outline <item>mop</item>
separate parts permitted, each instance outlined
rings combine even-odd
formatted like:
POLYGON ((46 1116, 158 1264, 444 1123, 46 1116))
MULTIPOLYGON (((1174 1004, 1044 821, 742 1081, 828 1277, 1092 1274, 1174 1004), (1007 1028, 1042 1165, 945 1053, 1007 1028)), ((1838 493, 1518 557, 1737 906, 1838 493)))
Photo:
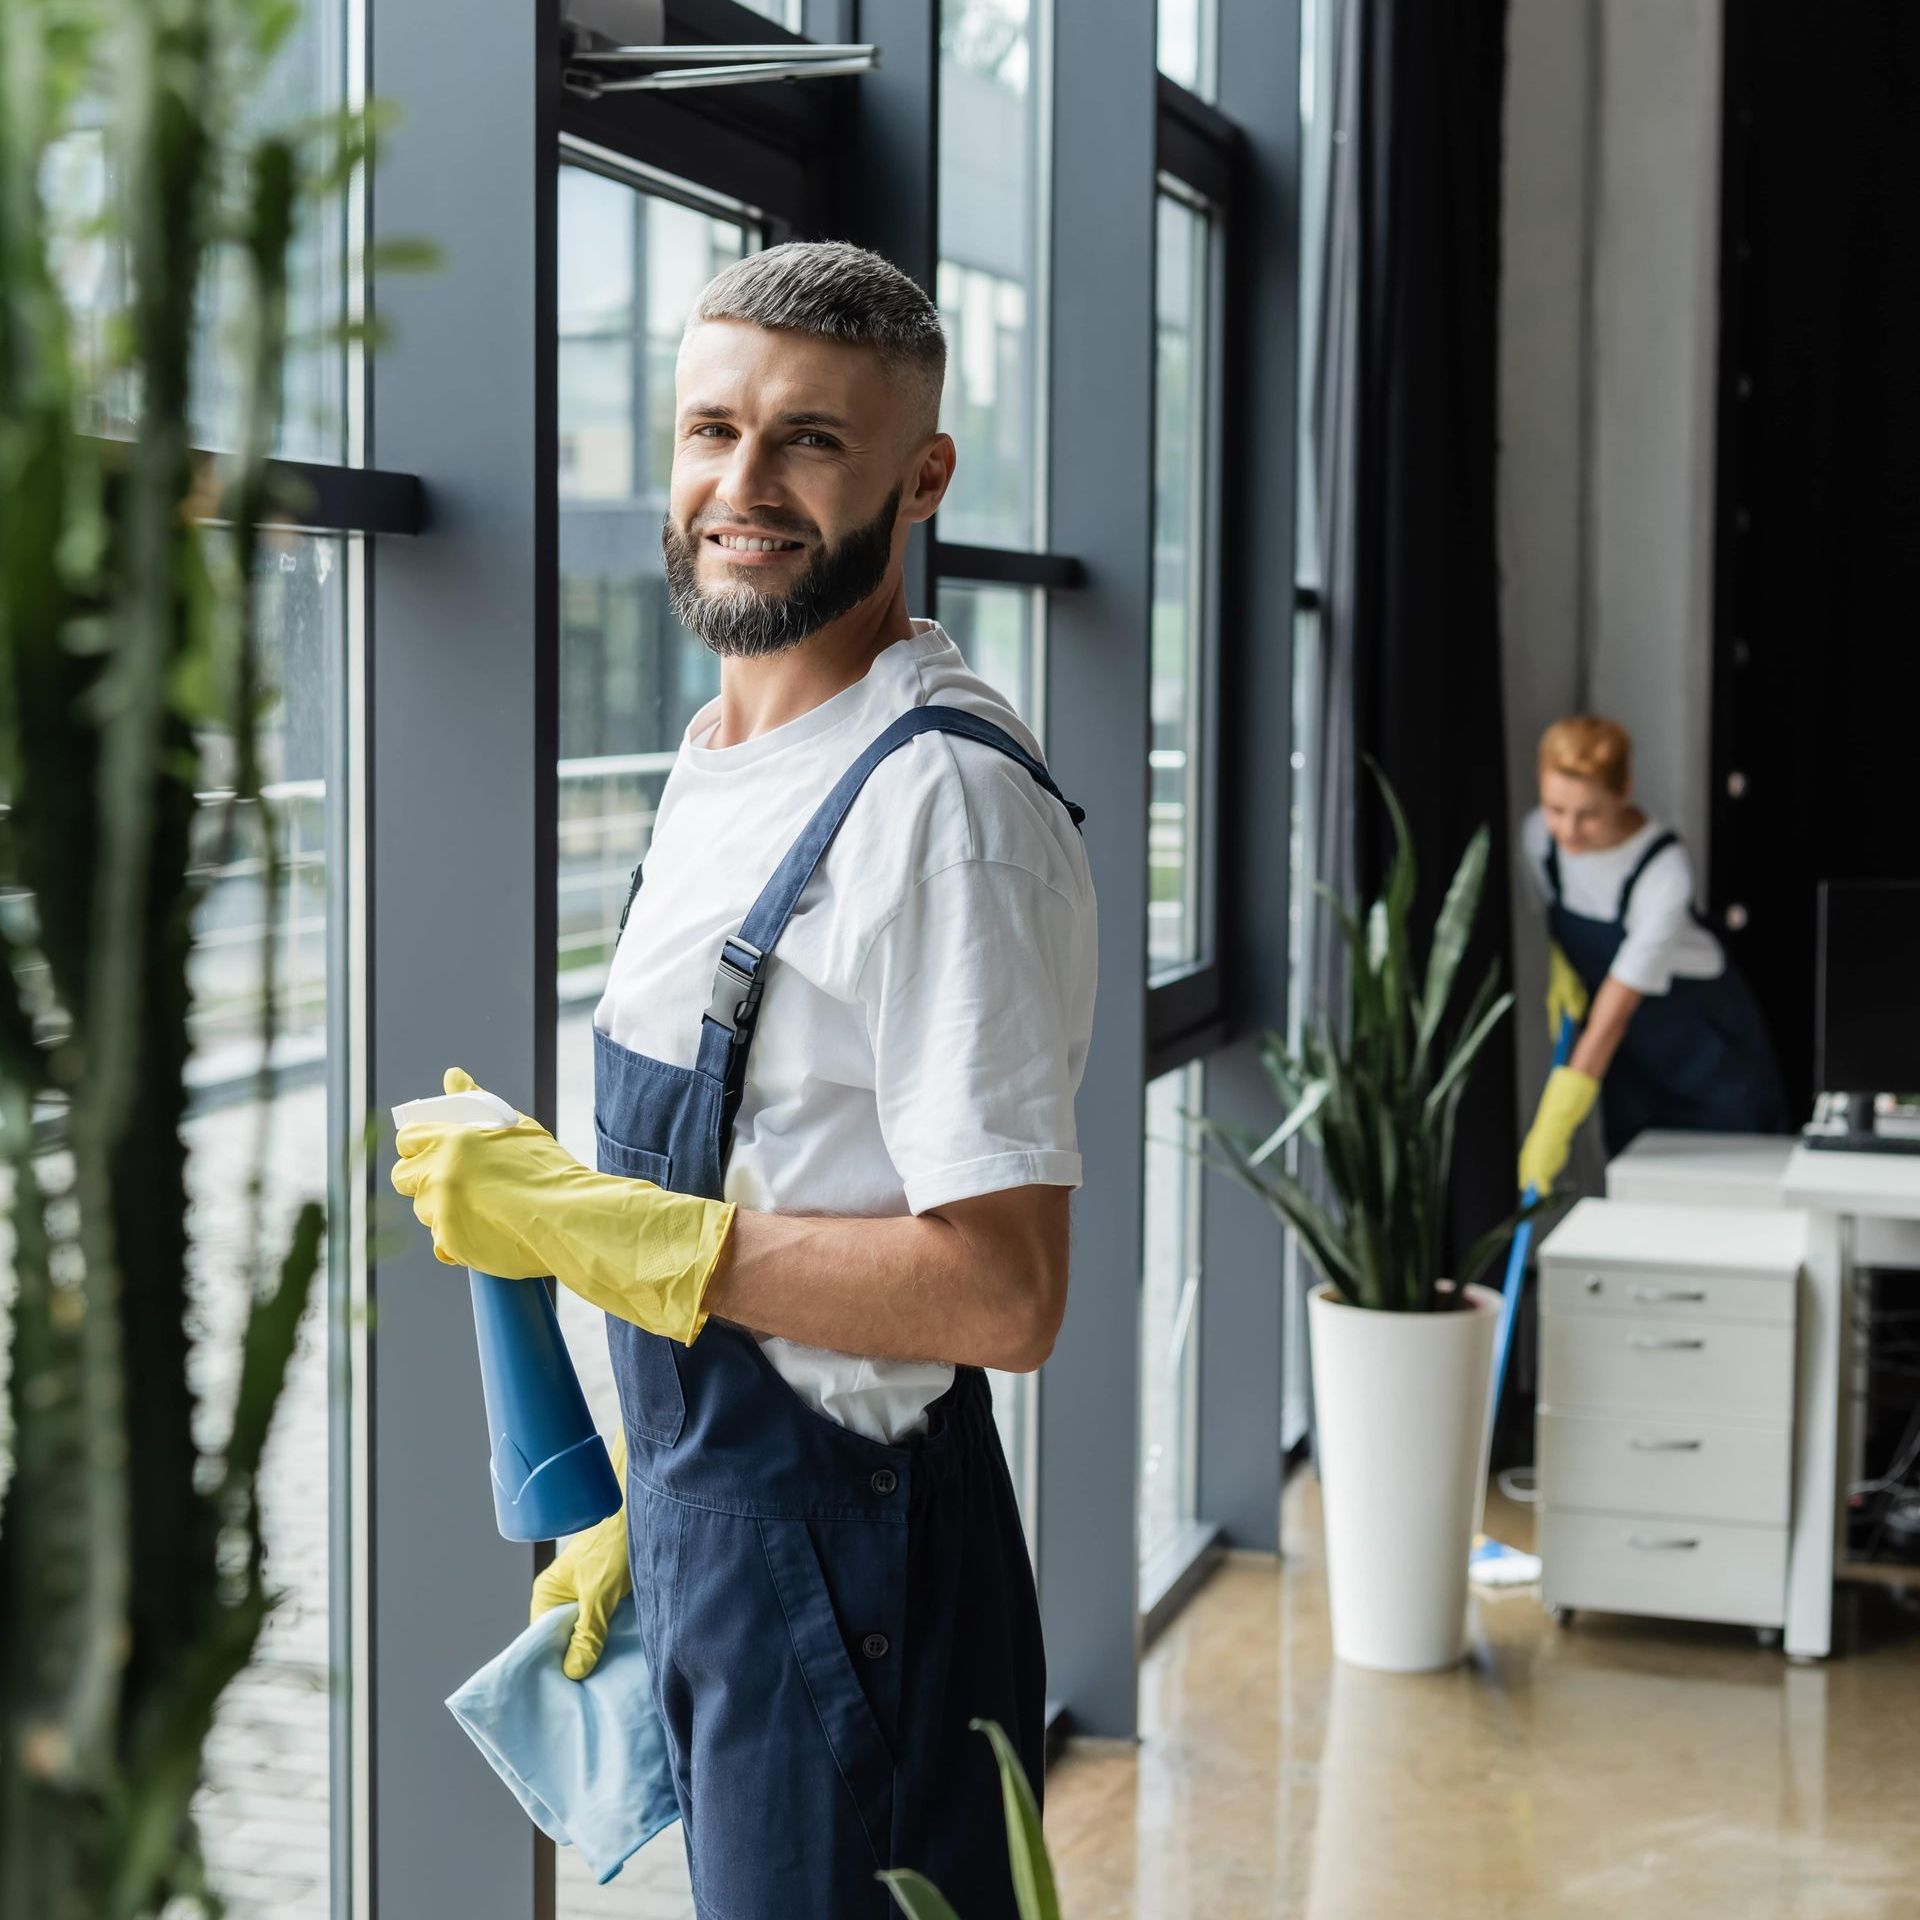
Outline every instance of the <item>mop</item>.
MULTIPOLYGON (((1487 1438, 1483 1459, 1490 1458, 1492 1441, 1503 1390, 1534 1231, 1534 1216, 1528 1215, 1516 1229, 1507 1264, 1498 1323, 1487 1419, 1487 1438)), ((1481 1532, 1476 1534, 1469 1556, 1469 1578, 1477 1587, 1500 1588, 1531 1585, 1540 1579, 1541 1563, 1537 1556, 1522 1552, 1481 1532)), ((1563 1013, 1551 1065, 1557 1068, 1568 1063, 1577 1029, 1572 1015, 1563 1013)), ((1532 1207, 1539 1195, 1530 1184, 1522 1193, 1523 1206, 1532 1207)))

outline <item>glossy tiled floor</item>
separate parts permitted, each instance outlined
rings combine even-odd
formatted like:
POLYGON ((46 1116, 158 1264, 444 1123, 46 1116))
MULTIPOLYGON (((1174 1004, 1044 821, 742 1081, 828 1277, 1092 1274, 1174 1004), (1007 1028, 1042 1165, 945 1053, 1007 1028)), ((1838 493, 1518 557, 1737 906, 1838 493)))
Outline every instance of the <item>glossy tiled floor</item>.
MULTIPOLYGON (((1072 1747, 1050 1776, 1047 1819, 1067 1920, 1606 1920, 1906 1920, 1920 1909, 1920 1621, 1881 1591, 1858 1592, 1855 1651, 1822 1667, 1796 1668, 1732 1630, 1584 1618, 1567 1631, 1547 1623, 1531 1591, 1477 1601, 1471 1662, 1452 1673, 1408 1679, 1337 1667, 1330 1658, 1315 1490, 1303 1479, 1288 1494, 1286 1563, 1229 1562, 1211 1580, 1146 1661, 1139 1748, 1072 1747)), ((1501 1537, 1526 1544, 1527 1514, 1508 1510, 1492 1517, 1501 1537)))

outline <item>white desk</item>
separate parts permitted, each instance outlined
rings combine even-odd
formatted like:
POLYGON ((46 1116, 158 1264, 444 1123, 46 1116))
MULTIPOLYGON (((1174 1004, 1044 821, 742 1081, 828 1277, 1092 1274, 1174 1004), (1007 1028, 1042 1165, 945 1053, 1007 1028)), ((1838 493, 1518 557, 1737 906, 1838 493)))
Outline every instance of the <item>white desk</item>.
POLYGON ((1856 1264, 1920 1265, 1920 1156, 1817 1151, 1795 1144, 1781 1182, 1782 1205, 1806 1210, 1809 1220, 1806 1288, 1802 1306, 1797 1377, 1794 1517, 1789 1551, 1786 1650, 1791 1655, 1818 1658, 1830 1652, 1833 1580, 1842 1549, 1846 1507, 1843 1474, 1851 1453, 1846 1441, 1850 1397, 1843 1392, 1843 1372, 1849 1356, 1847 1309, 1856 1264))
POLYGON ((1854 1271, 1859 1265, 1920 1266, 1920 1156, 1812 1151, 1791 1138, 1650 1132, 1639 1137, 1607 1170, 1608 1199, 1801 1209, 1808 1215, 1807 1256, 1799 1318, 1795 1400, 1794 1489, 1784 1644, 1789 1655, 1818 1659, 1831 1651, 1832 1591, 1843 1539, 1850 1399, 1843 1385, 1851 1354, 1847 1309, 1854 1271))
POLYGON ((1636 1203, 1701 1205, 1779 1209, 1788 1204, 1781 1195, 1787 1164, 1798 1143, 1789 1136, 1750 1135, 1649 1131, 1640 1135, 1606 1167, 1606 1198, 1636 1203))

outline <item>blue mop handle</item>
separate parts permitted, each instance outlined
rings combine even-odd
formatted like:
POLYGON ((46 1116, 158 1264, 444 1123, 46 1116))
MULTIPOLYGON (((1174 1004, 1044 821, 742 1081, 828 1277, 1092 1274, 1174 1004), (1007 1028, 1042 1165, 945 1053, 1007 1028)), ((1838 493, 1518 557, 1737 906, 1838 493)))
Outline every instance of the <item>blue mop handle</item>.
MULTIPOLYGON (((1511 1247, 1504 1280, 1489 1401, 1488 1430, 1491 1434, 1500 1407, 1520 1297, 1524 1288, 1526 1267, 1533 1235, 1534 1221, 1530 1216, 1517 1227, 1511 1247)), ((1572 1015, 1563 1013, 1551 1064, 1556 1068, 1566 1065, 1570 1057, 1577 1028, 1572 1015)), ((1531 1204, 1537 1197, 1537 1190, 1530 1184, 1522 1194, 1523 1204, 1531 1204)))

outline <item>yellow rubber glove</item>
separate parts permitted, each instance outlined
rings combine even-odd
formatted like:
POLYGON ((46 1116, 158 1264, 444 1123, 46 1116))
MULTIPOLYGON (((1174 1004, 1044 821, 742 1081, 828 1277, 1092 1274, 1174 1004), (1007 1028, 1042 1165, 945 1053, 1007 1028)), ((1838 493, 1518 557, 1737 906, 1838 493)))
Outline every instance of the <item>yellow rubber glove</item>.
POLYGON ((1590 997, 1584 982, 1556 941, 1549 941, 1549 981, 1546 1003, 1549 1033, 1556 1040, 1559 1034, 1563 1015, 1571 1015, 1577 1024, 1586 1018, 1590 997))
MULTIPOLYGON (((521 1114, 510 1129, 421 1124, 400 1129, 392 1183, 433 1235, 436 1258, 510 1279, 550 1275, 596 1306, 652 1332, 691 1344, 705 1323, 704 1297, 731 1230, 735 1205, 669 1192, 649 1182, 596 1172, 579 1163, 538 1123, 521 1114)), ((451 1068, 443 1080, 447 1093, 475 1090, 469 1076, 451 1068)))
POLYGON ((1545 1197, 1566 1165, 1574 1135, 1594 1106, 1599 1090, 1599 1080, 1569 1066, 1552 1069, 1519 1156, 1519 1181, 1523 1190, 1530 1186, 1545 1197))
MULTIPOLYGON (((534 1580, 529 1619, 536 1620, 555 1606, 577 1601, 579 1610, 562 1666, 567 1678, 581 1681, 594 1669, 603 1651, 612 1615, 632 1587, 624 1498, 622 1506, 594 1527, 576 1536, 534 1580)), ((610 1449, 614 1471, 625 1491, 626 1447, 623 1430, 610 1449)))

